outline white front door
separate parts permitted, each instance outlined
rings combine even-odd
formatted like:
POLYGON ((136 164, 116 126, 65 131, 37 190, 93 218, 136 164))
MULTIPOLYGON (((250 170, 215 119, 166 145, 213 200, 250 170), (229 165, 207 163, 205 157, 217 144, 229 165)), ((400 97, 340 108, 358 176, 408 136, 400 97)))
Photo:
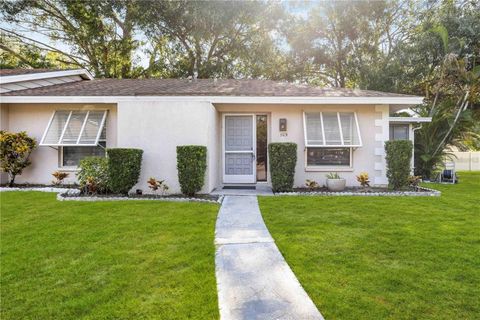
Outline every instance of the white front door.
POLYGON ((255 159, 256 155, 255 120, 254 115, 238 114, 240 115, 224 115, 224 135, 223 133, 224 158, 223 183, 255 183, 255 159))

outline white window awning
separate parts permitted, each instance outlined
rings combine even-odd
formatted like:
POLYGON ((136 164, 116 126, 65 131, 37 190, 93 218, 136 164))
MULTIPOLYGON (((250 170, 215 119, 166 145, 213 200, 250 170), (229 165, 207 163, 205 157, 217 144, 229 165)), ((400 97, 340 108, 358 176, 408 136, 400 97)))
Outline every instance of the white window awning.
POLYGON ((63 110, 54 112, 41 139, 40 146, 94 146, 98 145, 99 141, 105 133, 103 129, 105 124, 107 114, 107 110, 63 110))
POLYGON ((362 147, 362 142, 356 113, 352 112, 304 112, 304 127, 305 147, 362 147))

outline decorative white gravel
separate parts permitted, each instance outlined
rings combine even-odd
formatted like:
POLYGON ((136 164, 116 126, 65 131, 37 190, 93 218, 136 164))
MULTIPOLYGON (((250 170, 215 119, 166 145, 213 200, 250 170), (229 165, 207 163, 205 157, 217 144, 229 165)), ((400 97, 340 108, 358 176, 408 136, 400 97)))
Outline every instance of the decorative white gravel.
POLYGON ((417 188, 424 191, 397 191, 375 192, 351 191, 337 192, 327 192, 323 191, 317 192, 285 192, 275 193, 275 196, 415 196, 419 196, 430 197, 428 196, 438 197, 442 194, 440 191, 428 188, 422 187, 417 188))
POLYGON ((30 191, 49 192, 62 193, 74 195, 75 194, 79 194, 80 190, 72 188, 70 189, 66 188, 46 187, 28 187, 24 188, 12 187, 0 187, 0 192, 19 191, 30 191))
POLYGON ((60 193, 57 196, 57 200, 62 201, 84 201, 88 202, 95 201, 154 201, 177 202, 191 202, 214 203, 221 203, 223 199, 223 195, 217 200, 203 199, 199 198, 179 197, 163 197, 153 198, 131 197, 105 196, 100 197, 90 196, 82 196, 78 197, 72 196, 66 196, 60 193))
POLYGON ((107 196, 98 197, 92 196, 80 196, 80 190, 72 188, 70 189, 66 188, 44 187, 29 187, 25 188, 11 187, 0 187, 0 192, 19 191, 31 191, 50 192, 57 193, 57 200, 60 201, 143 201, 157 201, 180 202, 192 202, 215 203, 219 203, 221 204, 223 200, 223 196, 221 196, 216 200, 196 198, 184 197, 165 197, 151 198, 131 197, 107 196))

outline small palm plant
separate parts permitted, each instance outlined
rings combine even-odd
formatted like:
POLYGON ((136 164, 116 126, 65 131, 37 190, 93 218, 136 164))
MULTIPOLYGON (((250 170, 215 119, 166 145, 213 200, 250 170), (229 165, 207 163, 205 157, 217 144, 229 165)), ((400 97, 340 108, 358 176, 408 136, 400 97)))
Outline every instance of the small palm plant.
POLYGON ((363 188, 365 192, 367 191, 367 187, 370 187, 370 182, 369 178, 368 173, 364 172, 361 172, 357 177, 356 175, 357 180, 363 188))

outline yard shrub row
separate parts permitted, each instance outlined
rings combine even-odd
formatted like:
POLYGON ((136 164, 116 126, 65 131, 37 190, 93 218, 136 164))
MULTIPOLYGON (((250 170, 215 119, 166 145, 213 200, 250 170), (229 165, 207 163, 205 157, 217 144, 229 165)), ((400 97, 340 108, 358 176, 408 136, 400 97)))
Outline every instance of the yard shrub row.
POLYGON ((183 194, 190 196, 194 196, 196 192, 199 192, 202 188, 204 184, 206 170, 207 156, 207 149, 205 146, 189 145, 184 146, 177 146, 177 166, 179 183, 183 194))
POLYGON ((411 162, 413 145, 411 141, 407 140, 395 140, 391 141, 386 141, 385 145, 387 168, 387 176, 389 184, 394 190, 400 189, 409 185, 410 170, 411 170, 410 166, 411 162))
POLYGON ((269 158, 269 162, 271 174, 272 188, 274 192, 285 192, 292 191, 294 182, 295 167, 297 160, 297 145, 294 143, 270 143, 268 146, 269 158))

